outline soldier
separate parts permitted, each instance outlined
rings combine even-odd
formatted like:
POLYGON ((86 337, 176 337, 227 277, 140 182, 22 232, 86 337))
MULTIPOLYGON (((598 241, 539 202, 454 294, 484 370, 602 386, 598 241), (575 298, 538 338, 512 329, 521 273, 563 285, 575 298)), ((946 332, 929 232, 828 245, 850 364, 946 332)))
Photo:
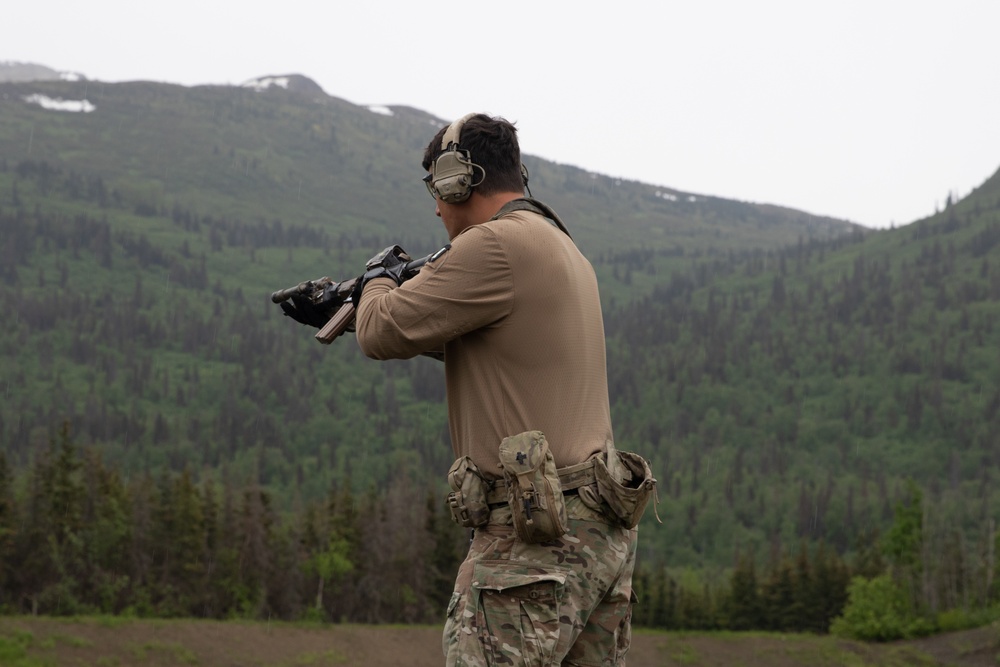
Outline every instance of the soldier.
POLYGON ((503 119, 471 113, 439 131, 424 152, 425 183, 452 243, 409 281, 398 273, 407 256, 398 249, 374 257, 357 288, 357 338, 364 353, 374 359, 401 359, 423 354, 444 355, 450 434, 457 460, 449 474, 451 509, 457 521, 474 529, 469 554, 460 568, 448 610, 443 642, 447 665, 622 665, 629 645, 636 524, 654 483, 642 458, 615 450, 609 406, 603 321, 595 273, 554 211, 524 194, 527 182, 514 125, 503 119))

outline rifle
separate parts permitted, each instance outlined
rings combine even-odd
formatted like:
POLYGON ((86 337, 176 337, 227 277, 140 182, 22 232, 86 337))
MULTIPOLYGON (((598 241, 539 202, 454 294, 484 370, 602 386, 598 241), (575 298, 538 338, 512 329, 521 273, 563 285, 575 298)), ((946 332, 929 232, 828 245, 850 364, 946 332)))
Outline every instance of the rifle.
MULTIPOLYGON (((276 305, 293 298, 303 298, 314 306, 323 308, 331 313, 330 319, 314 336, 321 344, 329 344, 354 324, 356 315, 356 306, 353 293, 358 282, 364 276, 360 276, 337 283, 326 277, 302 282, 295 286, 273 292, 270 298, 276 305)), ((449 245, 424 257, 404 263, 401 275, 404 281, 414 277, 426 263, 434 260, 451 247, 449 245)))

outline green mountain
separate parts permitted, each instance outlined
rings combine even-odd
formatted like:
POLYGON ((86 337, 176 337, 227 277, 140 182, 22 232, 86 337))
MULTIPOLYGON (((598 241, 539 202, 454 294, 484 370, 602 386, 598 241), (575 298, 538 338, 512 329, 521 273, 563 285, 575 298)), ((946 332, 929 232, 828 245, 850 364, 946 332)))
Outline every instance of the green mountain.
MULTIPOLYGON (((0 336, 0 441, 8 461, 23 467, 68 422, 76 443, 94 447, 125 472, 180 470, 268 486, 283 507, 324 496, 333 484, 365 490, 400 478, 438 487, 450 461, 441 367, 429 359, 377 364, 364 359, 349 337, 323 348, 267 300, 272 290, 323 275, 352 277, 372 253, 393 242, 420 256, 447 240, 419 179, 422 148, 443 121, 404 106, 383 114, 328 96, 303 77, 288 77, 288 88, 184 87, 155 83, 41 82, 0 84, 0 304, 7 315, 0 336)), ((615 424, 621 446, 648 454, 661 481, 663 527, 648 528, 647 556, 680 565, 727 564, 735 549, 825 539, 845 552, 863 531, 883 524, 904 476, 921 481, 972 530, 993 505, 981 488, 992 479, 997 438, 997 177, 939 215, 898 230, 877 232, 779 207, 744 203, 616 179, 526 156, 533 193, 558 210, 599 273, 604 294, 615 424)))
POLYGON ((753 258, 712 262, 656 286, 648 297, 608 312, 609 372, 619 439, 653 455, 670 517, 656 532, 658 545, 685 545, 673 550, 671 563, 720 562, 742 549, 762 554, 821 539, 843 553, 891 519, 894 505, 907 497, 905 480, 914 480, 927 491, 927 562, 944 563, 946 549, 959 549, 974 571, 993 571, 994 524, 1000 507, 996 494, 1000 447, 1000 171, 966 198, 935 216, 898 229, 822 243, 802 243, 753 258))

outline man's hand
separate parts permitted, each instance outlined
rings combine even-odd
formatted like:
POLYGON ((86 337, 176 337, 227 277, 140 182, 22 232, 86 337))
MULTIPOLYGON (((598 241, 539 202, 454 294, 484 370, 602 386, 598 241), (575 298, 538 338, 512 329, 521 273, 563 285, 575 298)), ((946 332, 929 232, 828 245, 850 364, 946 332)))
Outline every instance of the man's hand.
POLYGON ((327 278, 316 281, 311 281, 304 283, 309 289, 301 290, 292 294, 284 301, 279 302, 284 314, 303 324, 320 328, 326 324, 341 305, 353 286, 353 281, 344 281, 344 283, 334 283, 327 278))
POLYGON ((409 279, 412 275, 407 269, 407 264, 412 259, 398 244, 386 248, 366 262, 366 273, 357 281, 352 294, 352 301, 356 307, 359 303, 362 292, 366 284, 376 278, 387 277, 393 279, 397 286, 409 279))
POLYGON ((290 317, 302 324, 320 328, 328 322, 332 313, 331 309, 323 305, 314 303, 309 296, 301 295, 293 295, 286 301, 280 303, 281 308, 286 316, 290 317))

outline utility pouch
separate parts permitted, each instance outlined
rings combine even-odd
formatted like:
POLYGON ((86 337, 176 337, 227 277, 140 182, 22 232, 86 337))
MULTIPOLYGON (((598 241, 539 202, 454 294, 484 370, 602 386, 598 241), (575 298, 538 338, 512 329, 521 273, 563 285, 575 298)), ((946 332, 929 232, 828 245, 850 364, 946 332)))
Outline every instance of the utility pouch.
POLYGON ((552 540, 568 532, 569 526, 561 485, 553 457, 543 433, 539 431, 529 431, 503 439, 499 449, 499 456, 504 474, 507 490, 507 498, 513 517, 515 532, 518 538, 524 542, 535 543, 552 540))
POLYGON ((631 529, 638 524, 651 497, 655 492, 656 479, 652 475, 648 462, 636 453, 619 451, 609 444, 606 462, 603 457, 596 457, 594 470, 597 485, 600 496, 610 508, 615 518, 625 527, 631 529))
POLYGON ((458 459, 453 463, 448 473, 448 483, 452 490, 447 497, 448 506, 454 521, 464 527, 476 528, 488 524, 490 512, 487 502, 486 493, 486 484, 477 467, 467 455, 458 459))

